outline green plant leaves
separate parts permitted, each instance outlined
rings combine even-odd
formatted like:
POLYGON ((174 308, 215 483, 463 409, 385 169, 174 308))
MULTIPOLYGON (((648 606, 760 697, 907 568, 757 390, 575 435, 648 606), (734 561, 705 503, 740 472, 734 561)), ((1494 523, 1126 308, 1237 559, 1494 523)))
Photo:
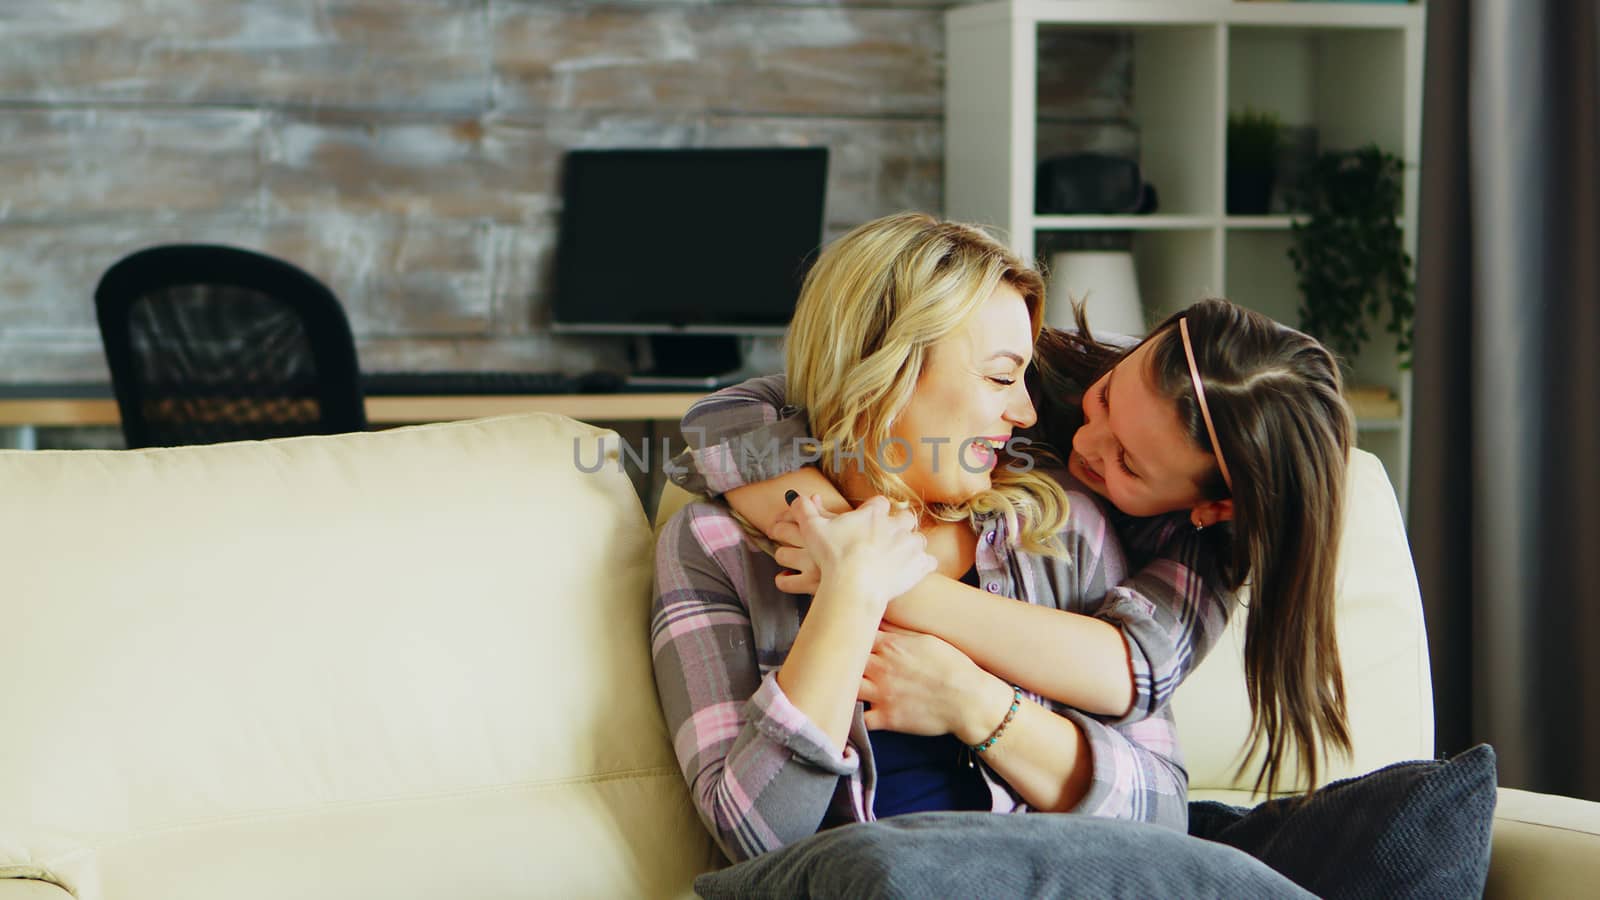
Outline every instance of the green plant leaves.
POLYGON ((1300 327, 1342 356, 1352 359, 1371 338, 1370 328, 1379 325, 1395 338, 1403 369, 1410 366, 1415 290, 1410 256, 1405 252, 1403 235, 1397 219, 1401 203, 1403 162, 1373 144, 1354 151, 1333 151, 1321 153, 1294 190, 1293 206, 1307 217, 1293 222, 1290 256, 1296 271, 1301 294, 1300 327))
POLYGON ((1247 109, 1242 112, 1229 115, 1227 123, 1227 165, 1238 167, 1271 168, 1275 166, 1282 138, 1283 126, 1277 114, 1247 109))

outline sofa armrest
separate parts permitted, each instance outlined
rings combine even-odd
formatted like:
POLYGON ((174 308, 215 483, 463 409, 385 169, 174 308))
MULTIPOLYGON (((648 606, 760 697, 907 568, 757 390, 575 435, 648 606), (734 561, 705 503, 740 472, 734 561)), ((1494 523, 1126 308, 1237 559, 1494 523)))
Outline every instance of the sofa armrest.
POLYGON ((0 900, 72 900, 72 895, 57 885, 50 882, 31 879, 0 878, 0 900))
POLYGON ((1600 880, 1600 803, 1501 787, 1499 791, 1494 826, 1490 868, 1484 897, 1488 898, 1581 896, 1589 893, 1600 880))

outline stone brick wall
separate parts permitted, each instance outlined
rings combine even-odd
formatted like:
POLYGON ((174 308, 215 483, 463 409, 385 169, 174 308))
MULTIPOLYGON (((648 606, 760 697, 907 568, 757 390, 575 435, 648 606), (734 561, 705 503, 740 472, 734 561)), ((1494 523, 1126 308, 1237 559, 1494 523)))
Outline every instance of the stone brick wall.
MULTIPOLYGON (((538 2, 523 0, 6 0, 0 14, 0 381, 106 379, 91 302, 96 279, 115 259, 146 245, 177 241, 223 242, 259 249, 295 262, 327 282, 348 308, 365 368, 589 368, 622 362, 616 339, 552 336, 545 309, 559 202, 557 179, 561 154, 570 147, 825 144, 832 149, 828 235, 889 211, 942 206, 943 2, 789 0, 785 2, 538 2)), ((1113 41, 1068 39, 1044 68, 1070 76, 1071 90, 1040 92, 1050 110, 1040 128, 1075 146, 1127 145, 1127 54, 1113 41)))

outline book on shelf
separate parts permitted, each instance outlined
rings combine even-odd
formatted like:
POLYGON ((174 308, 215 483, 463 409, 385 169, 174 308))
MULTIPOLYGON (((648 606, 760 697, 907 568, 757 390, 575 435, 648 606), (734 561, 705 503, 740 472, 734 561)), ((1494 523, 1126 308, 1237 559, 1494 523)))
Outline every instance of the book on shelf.
POLYGON ((1345 395, 1358 421, 1398 419, 1402 414, 1400 401, 1392 389, 1381 385, 1346 385, 1345 395))

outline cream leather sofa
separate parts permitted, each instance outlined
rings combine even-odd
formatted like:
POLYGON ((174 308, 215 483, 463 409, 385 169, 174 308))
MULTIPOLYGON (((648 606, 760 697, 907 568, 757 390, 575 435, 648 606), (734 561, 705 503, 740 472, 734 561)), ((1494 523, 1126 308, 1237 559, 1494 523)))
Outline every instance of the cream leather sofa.
MULTIPOLYGON (((605 431, 555 416, 533 415, 363 434, 157 451, 0 452, 0 545, 5 559, 0 615, 0 900, 190 900, 681 896, 717 856, 691 807, 655 702, 647 637, 652 531, 628 481, 610 461, 591 474, 605 431)), ((1359 756, 1343 772, 1431 754, 1430 695, 1417 592, 1392 494, 1375 460, 1362 454, 1353 471, 1358 493, 1346 540, 1344 645, 1359 756)), ((1567 895, 1600 882, 1600 805, 1504 791, 1490 894, 1508 896, 1567 895)), ((1227 796, 1231 756, 1246 723, 1236 645, 1223 645, 1183 689, 1180 712, 1196 797, 1227 796)))

